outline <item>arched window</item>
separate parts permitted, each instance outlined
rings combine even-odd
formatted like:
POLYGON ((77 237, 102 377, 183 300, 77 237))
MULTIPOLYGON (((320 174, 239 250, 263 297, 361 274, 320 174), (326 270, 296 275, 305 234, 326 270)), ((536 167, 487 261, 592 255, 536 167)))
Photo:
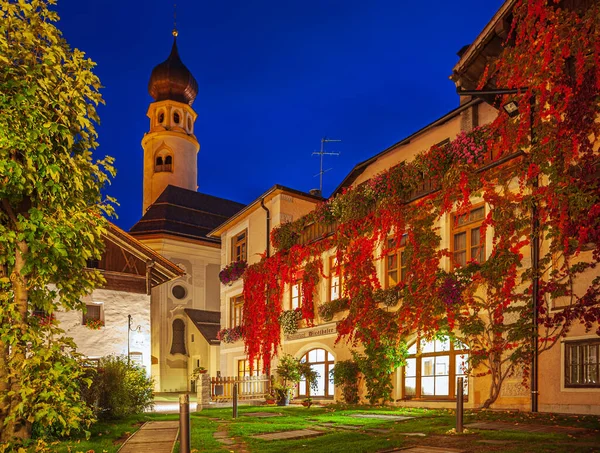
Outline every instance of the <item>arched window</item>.
POLYGON ((158 123, 161 124, 164 122, 164 112, 161 111, 158 116, 158 123))
MULTIPOLYGON (((456 394, 456 381, 458 377, 465 377, 468 355, 468 347, 457 341, 453 341, 446 336, 432 341, 422 340, 419 344, 415 343, 408 350, 409 355, 404 370, 404 387, 403 394, 404 398, 411 398, 454 399, 456 394)), ((464 393, 468 396, 467 379, 464 378, 465 386, 464 393)))
POLYGON ((155 166, 155 172, 162 172, 164 167, 163 157, 162 156, 158 156, 156 157, 155 166))
POLYGON ((175 112, 173 115, 173 120, 175 124, 179 124, 180 122, 180 116, 178 112, 175 112))
POLYGON ((185 337, 185 325, 182 319, 175 319, 172 324, 173 335, 172 338, 172 343, 170 353, 175 354, 179 353, 182 354, 186 354, 185 337))
POLYGON ((155 172, 173 172, 173 158, 171 154, 167 154, 166 150, 161 150, 155 160, 155 172))
POLYGON ((334 386, 333 381, 330 376, 330 372, 334 367, 334 355, 323 349, 314 349, 307 352, 301 359, 302 362, 308 362, 313 370, 317 372, 319 376, 317 382, 317 390, 312 390, 305 380, 300 382, 298 388, 298 395, 307 397, 309 396, 313 397, 330 398, 334 397, 334 386))
POLYGON ((191 117, 188 117, 187 122, 188 128, 188 132, 191 132, 192 130, 192 122, 191 117))

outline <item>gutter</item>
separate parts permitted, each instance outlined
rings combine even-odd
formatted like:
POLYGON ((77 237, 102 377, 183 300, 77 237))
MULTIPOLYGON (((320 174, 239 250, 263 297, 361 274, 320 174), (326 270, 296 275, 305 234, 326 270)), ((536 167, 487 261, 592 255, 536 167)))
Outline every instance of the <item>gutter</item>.
POLYGON ((265 206, 264 202, 264 198, 263 196, 260 200, 261 207, 266 211, 266 256, 270 258, 270 219, 271 221, 270 213, 269 209, 265 206))

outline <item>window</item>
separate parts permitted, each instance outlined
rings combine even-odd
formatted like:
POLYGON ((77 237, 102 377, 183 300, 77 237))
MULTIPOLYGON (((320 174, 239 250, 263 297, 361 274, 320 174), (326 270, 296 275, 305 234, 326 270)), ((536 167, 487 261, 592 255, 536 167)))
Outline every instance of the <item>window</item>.
POLYGON ((163 151, 156 157, 155 162, 155 172, 172 172, 173 168, 173 159, 172 155, 167 153, 163 151))
POLYGON ((586 341, 568 342, 564 342, 565 360, 565 387, 570 388, 600 388, 600 339, 595 339, 586 341))
POLYGON ((342 279, 340 269, 337 263, 337 259, 333 257, 330 260, 330 265, 329 288, 329 300, 331 301, 339 299, 342 295, 342 279))
POLYGON ((242 325, 243 303, 243 297, 241 294, 230 299, 230 327, 233 328, 242 325))
POLYGON ((193 131, 192 130, 192 122, 191 117, 188 117, 187 121, 188 131, 189 132, 193 131))
POLYGON ((386 287, 390 288, 396 285, 401 281, 406 281, 407 270, 406 255, 404 248, 406 245, 407 239, 407 235, 403 235, 400 241, 399 247, 396 245, 397 241, 395 237, 389 237, 387 241, 387 248, 389 252, 386 258, 386 287))
POLYGON ((180 300, 184 299, 187 295, 187 290, 181 285, 174 285, 172 289, 172 294, 175 298, 180 300))
POLYGON ((179 124, 180 122, 180 114, 177 112, 176 111, 173 115, 173 120, 175 124, 179 124))
POLYGON ((452 227, 452 243, 453 261, 456 266, 465 266, 469 261, 474 260, 480 263, 485 262, 485 237, 481 233, 481 225, 485 215, 485 209, 483 205, 470 211, 469 215, 455 216, 452 217, 453 222, 452 227))
POLYGON ((173 335, 172 338, 172 343, 170 353, 173 354, 186 354, 185 337, 185 324, 183 320, 179 319, 175 319, 172 324, 173 335))
POLYGON ((301 291, 300 280, 297 280, 291 287, 291 309, 294 310, 300 307, 301 295, 301 291))
POLYGON ((82 324, 85 325, 89 322, 95 321, 102 322, 102 305, 98 304, 86 304, 86 309, 83 316, 82 324))
MULTIPOLYGON (((457 341, 453 342, 446 336, 432 341, 421 341, 420 344, 414 343, 408 350, 409 355, 404 370, 404 389, 403 394, 405 398, 438 399, 448 399, 456 397, 456 381, 458 377, 465 377, 468 357, 466 346, 457 341)), ((467 379, 464 379, 465 386, 464 393, 468 395, 467 379)))
POLYGON ((161 124, 164 122, 164 112, 161 111, 158 115, 158 123, 161 124))
POLYGON ((244 230, 233 237, 232 242, 232 261, 246 261, 247 257, 247 230, 244 230))
POLYGON ((315 397, 332 398, 334 395, 334 385, 329 373, 334 367, 334 355, 323 349, 313 349, 305 354, 300 361, 304 362, 308 362, 313 370, 317 372, 319 376, 317 382, 317 390, 312 390, 305 380, 300 381, 298 388, 298 395, 307 397, 310 396, 315 397))
POLYGON ((259 359, 255 359, 252 374, 250 371, 250 361, 247 359, 243 360, 238 360, 238 377, 260 376, 262 372, 262 363, 259 359))

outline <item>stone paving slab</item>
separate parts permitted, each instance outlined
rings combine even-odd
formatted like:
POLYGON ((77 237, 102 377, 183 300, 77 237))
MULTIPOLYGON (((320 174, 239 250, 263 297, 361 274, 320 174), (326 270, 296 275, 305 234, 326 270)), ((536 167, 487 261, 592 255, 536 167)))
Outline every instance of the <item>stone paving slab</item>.
POLYGON ((386 453, 462 453, 463 450, 452 449, 448 448, 432 447, 428 446, 415 446, 417 447, 412 447, 393 450, 386 450, 386 453))
POLYGON ((376 419, 385 420, 398 421, 402 421, 416 418, 414 417, 402 416, 382 414, 354 414, 350 416, 352 417, 359 418, 376 419))
POLYGON ((175 442, 177 438, 179 428, 178 421, 161 421, 159 422, 150 422, 146 423, 125 442, 118 451, 121 453, 171 453, 175 442))
POLYGON ((279 413, 263 412, 248 412, 250 413, 245 413, 241 415, 243 416, 247 416, 252 417, 263 418, 280 417, 284 415, 279 413))
POLYGON ((308 429, 298 430, 286 431, 270 433, 262 434, 251 436, 252 438, 264 440, 287 440, 307 438, 320 436, 326 433, 324 431, 320 431, 308 429))
POLYGON ((523 424, 518 425, 509 423, 497 422, 481 422, 479 423, 474 423, 465 425, 466 428, 473 429, 508 431, 516 431, 538 433, 552 433, 575 434, 580 434, 588 431, 584 428, 581 428, 558 426, 523 424))
POLYGON ((424 433, 420 433, 416 432, 418 433, 397 433, 397 434, 405 436, 418 437, 426 437, 426 434, 424 433))
POLYGON ((371 433, 375 433, 386 434, 392 431, 391 430, 390 428, 370 428, 366 427, 365 430, 366 431, 371 433))

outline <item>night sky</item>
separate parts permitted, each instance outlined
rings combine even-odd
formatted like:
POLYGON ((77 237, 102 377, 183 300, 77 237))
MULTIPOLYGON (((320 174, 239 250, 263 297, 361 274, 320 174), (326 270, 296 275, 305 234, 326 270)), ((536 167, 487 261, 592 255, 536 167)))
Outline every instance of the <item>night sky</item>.
MULTIPOLYGON (((338 144, 332 144, 325 150, 341 152, 337 157, 325 157, 324 195, 328 197, 355 165, 390 146, 458 106, 454 85, 448 78, 461 47, 472 42, 504 1, 500 0, 424 1, 378 0, 364 1, 290 0, 214 1, 176 0, 179 55, 198 81, 199 92, 193 106, 198 115, 195 132, 200 144, 198 176, 199 191, 248 204, 276 183, 304 191, 318 187, 319 158, 310 154, 319 149, 321 136, 343 140, 338 144)), ((147 107, 152 100, 146 88, 153 67, 167 58, 172 44, 173 3, 163 0, 60 0, 57 9, 61 18, 58 26, 71 46, 81 49, 98 64, 96 71, 104 87, 102 92, 106 105, 98 107, 100 116, 98 156, 114 155, 118 174, 107 192, 119 200, 117 225, 128 230, 141 216, 143 134, 148 131, 147 107)))

